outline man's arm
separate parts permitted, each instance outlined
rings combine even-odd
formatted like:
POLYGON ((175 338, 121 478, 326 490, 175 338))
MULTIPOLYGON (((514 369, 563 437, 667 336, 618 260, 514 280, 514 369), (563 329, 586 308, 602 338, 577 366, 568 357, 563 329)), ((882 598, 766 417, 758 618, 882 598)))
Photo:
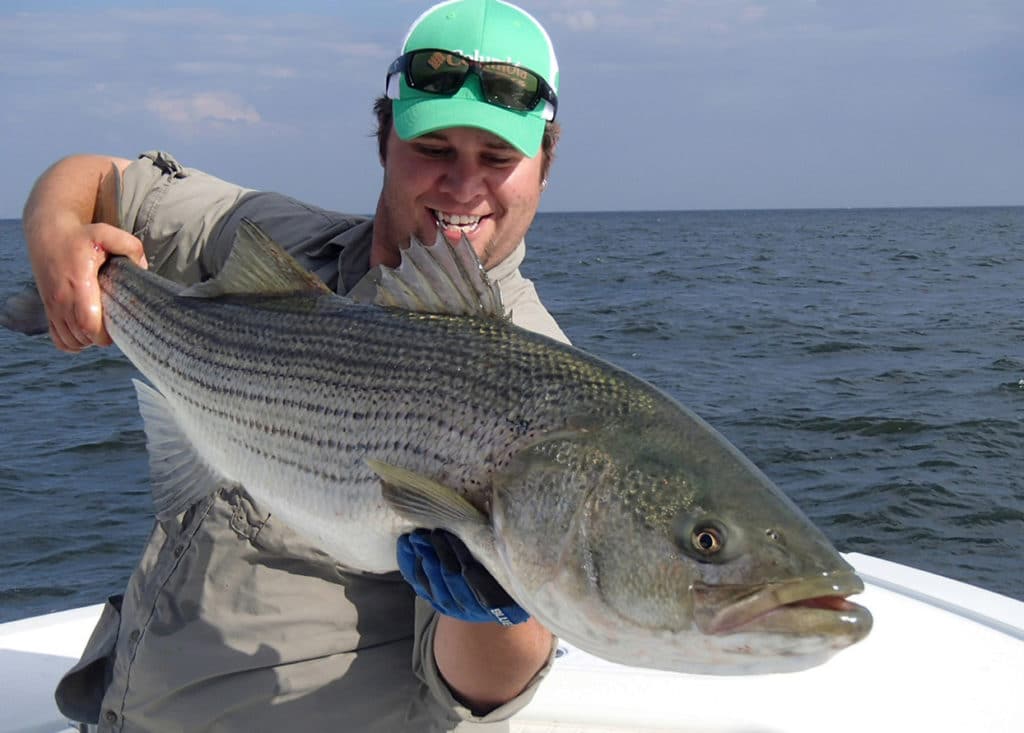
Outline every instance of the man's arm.
POLYGON ((142 243, 135 237, 118 227, 117 177, 132 162, 128 159, 93 155, 77 155, 60 160, 43 173, 33 188, 24 208, 23 223, 28 252, 38 289, 47 312, 51 337, 58 348, 70 352, 77 352, 91 345, 110 345, 110 339, 103 324, 97 276, 99 268, 110 254, 125 255, 141 266, 146 266, 142 243))
POLYGON ((449 616, 439 615, 434 640, 434 655, 438 669, 455 696, 477 715, 483 715, 518 696, 546 663, 551 652, 552 634, 533 618, 514 626, 502 626, 496 623, 474 623, 462 621, 449 616))
POLYGON ((429 650, 424 650, 432 656, 437 675, 453 697, 478 716, 483 716, 520 696, 550 659, 554 637, 516 603, 489 572, 471 553, 459 537, 445 530, 420 528, 399 537, 397 551, 399 570, 418 595, 437 613, 429 650))

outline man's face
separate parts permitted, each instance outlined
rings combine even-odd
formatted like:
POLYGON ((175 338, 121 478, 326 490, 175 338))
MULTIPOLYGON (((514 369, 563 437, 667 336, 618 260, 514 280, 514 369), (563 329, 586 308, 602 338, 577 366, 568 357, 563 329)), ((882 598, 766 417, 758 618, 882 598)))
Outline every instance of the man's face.
POLYGON ((503 261, 522 240, 536 213, 541 193, 542 151, 530 159, 499 137, 478 128, 459 127, 445 129, 406 141, 401 140, 392 127, 387 145, 383 187, 375 218, 371 263, 398 266, 398 249, 406 247, 412 235, 428 245, 433 243, 439 230, 454 242, 465 234, 486 269, 503 261))

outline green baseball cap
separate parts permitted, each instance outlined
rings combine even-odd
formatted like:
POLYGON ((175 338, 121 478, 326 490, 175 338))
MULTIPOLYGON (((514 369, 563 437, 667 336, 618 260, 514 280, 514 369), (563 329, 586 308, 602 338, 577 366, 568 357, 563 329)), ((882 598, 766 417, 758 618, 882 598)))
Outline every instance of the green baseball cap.
POLYGON ((538 21, 519 7, 502 0, 450 0, 432 6, 412 24, 403 42, 402 55, 388 71, 387 96, 392 99, 395 130, 401 139, 407 140, 441 129, 464 126, 480 128, 501 137, 529 157, 535 156, 540 149, 546 121, 554 119, 558 81, 558 64, 550 38, 538 21), (512 67, 533 72, 540 80, 540 89, 551 93, 538 98, 536 106, 527 110, 510 109, 486 98, 479 73, 470 73, 454 94, 427 91, 410 87, 401 64, 410 52, 425 49, 441 50, 464 57, 471 62, 497 63, 499 69, 512 67))

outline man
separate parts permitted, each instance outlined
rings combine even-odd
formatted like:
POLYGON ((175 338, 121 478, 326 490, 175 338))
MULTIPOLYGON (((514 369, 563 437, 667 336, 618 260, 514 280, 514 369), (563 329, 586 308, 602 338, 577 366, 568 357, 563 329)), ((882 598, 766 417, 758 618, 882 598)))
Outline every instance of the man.
MULTIPOLYGON (((258 507, 240 486, 225 486, 172 521, 158 523, 125 592, 109 602, 81 660, 58 686, 57 701, 71 718, 99 722, 100 730, 307 730, 400 731, 497 730, 528 701, 553 656, 554 638, 532 618, 513 625, 475 622, 491 613, 507 623, 526 616, 510 599, 491 601, 502 590, 471 560, 451 535, 418 532, 399 541, 404 576, 431 605, 419 600, 401 576, 366 576, 342 567, 258 507), (471 599, 467 607, 452 603, 451 596, 471 599)), ((521 9, 499 0, 456 0, 430 8, 409 29, 401 56, 388 68, 386 94, 376 104, 383 185, 374 219, 368 220, 311 207, 280 195, 244 189, 182 166, 168 153, 148 152, 137 160, 79 155, 58 162, 40 177, 25 207, 24 222, 30 257, 56 346, 70 352, 111 342, 104 329, 96 273, 107 257, 120 254, 181 283, 213 277, 224 263, 240 219, 251 218, 332 288, 345 294, 376 264, 395 265, 411 236, 431 243, 439 230, 453 240, 466 235, 495 283, 516 323, 556 338, 565 338, 518 270, 557 140, 554 118, 558 72, 551 41, 541 26, 521 9)))

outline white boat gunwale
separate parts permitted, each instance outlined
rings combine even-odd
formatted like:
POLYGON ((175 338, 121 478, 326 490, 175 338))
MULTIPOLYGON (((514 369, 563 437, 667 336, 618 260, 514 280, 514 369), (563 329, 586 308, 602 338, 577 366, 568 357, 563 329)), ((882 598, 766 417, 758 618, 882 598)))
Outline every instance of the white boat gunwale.
MULTIPOLYGON (((792 674, 721 677, 678 674, 620 666, 591 656, 568 645, 532 703, 512 721, 512 733, 612 733, 616 731, 702 731, 706 733, 809 733, 827 727, 831 733, 877 730, 959 731, 969 727, 992 733, 1017 733, 1024 718, 1024 697, 1016 690, 1024 671, 1024 602, 952 579, 868 555, 843 554, 865 581, 865 593, 858 598, 875 615, 875 628, 868 638, 818 667, 792 674)), ((60 676, 77 660, 103 607, 98 604, 0 623, 0 733, 54 733, 71 730, 53 702, 53 689, 60 676)))

